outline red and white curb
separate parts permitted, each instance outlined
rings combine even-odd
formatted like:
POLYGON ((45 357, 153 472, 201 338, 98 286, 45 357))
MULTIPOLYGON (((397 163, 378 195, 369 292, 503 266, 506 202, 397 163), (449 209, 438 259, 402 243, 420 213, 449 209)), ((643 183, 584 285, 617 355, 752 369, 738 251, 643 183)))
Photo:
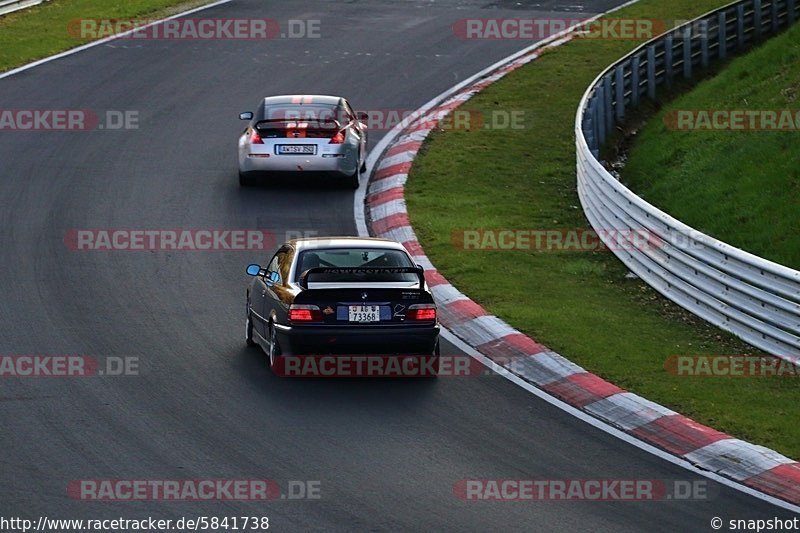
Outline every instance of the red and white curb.
POLYGON ((544 346, 492 315, 449 283, 435 268, 424 252, 411 226, 404 198, 404 185, 421 144, 434 127, 436 118, 458 107, 484 88, 511 72, 535 59, 547 48, 557 46, 569 40, 567 36, 557 38, 513 56, 507 62, 495 65, 476 80, 455 88, 439 100, 422 108, 418 119, 396 132, 390 132, 387 142, 374 151, 378 157, 363 197, 356 197, 357 224, 369 226, 369 234, 401 242, 417 262, 425 268, 426 279, 438 304, 441 324, 454 336, 497 365, 565 403, 659 450, 663 450, 703 470, 735 481, 756 490, 747 492, 764 494, 800 506, 800 464, 770 449, 740 440, 698 423, 666 408, 618 387, 587 371, 544 346), (360 221, 358 201, 366 211, 360 221))

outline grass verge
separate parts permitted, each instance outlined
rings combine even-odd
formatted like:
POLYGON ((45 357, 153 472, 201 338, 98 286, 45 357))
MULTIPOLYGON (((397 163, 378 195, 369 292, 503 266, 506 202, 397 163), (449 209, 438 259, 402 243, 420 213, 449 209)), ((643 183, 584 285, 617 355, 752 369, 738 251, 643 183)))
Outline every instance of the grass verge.
POLYGON ((190 8, 210 3, 204 0, 53 0, 38 6, 0 17, 0 72, 7 71, 33 61, 73 48, 91 41, 91 39, 82 39, 70 34, 67 24, 78 19, 126 19, 140 17, 160 17, 175 14, 190 8))
MULTIPOLYGON (((626 278, 626 268, 609 252, 474 251, 453 244, 453 233, 469 229, 571 229, 588 227, 577 197, 573 124, 579 98, 599 72, 637 45, 629 41, 577 40, 548 52, 533 63, 514 72, 466 103, 464 109, 481 112, 486 116, 497 110, 524 111, 525 128, 512 130, 439 131, 430 136, 412 170, 405 192, 412 222, 429 257, 452 283, 504 320, 591 371, 619 385, 720 430, 775 449, 791 457, 800 457, 800 425, 796 424, 800 394, 796 381, 789 379, 743 379, 675 377, 664 371, 665 360, 673 355, 740 354, 753 353, 753 348, 696 318, 659 296, 640 280, 626 278)), ((692 18, 721 5, 728 0, 643 0, 611 16, 668 20, 692 18)))
POLYGON ((738 247, 795 269, 800 269, 800 235, 796 230, 797 217, 800 212, 800 123, 794 124, 797 129, 782 131, 677 131, 666 126, 665 116, 675 116, 681 110, 788 110, 800 122, 800 25, 795 25, 785 33, 768 41, 752 52, 734 60, 718 75, 701 83, 693 90, 667 103, 639 131, 631 147, 622 177, 627 184, 655 205, 697 229, 738 247))

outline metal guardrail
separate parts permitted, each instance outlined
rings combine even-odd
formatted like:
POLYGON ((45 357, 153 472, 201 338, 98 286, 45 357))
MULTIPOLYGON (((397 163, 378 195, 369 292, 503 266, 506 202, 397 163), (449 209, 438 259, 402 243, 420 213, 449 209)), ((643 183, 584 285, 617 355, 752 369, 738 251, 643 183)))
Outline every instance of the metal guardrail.
POLYGON ((0 0, 0 16, 1 16, 20 10, 35 6, 48 0, 0 0))
POLYGON ((711 62, 742 51, 749 45, 786 28, 800 18, 800 0, 743 0, 718 9, 676 28, 636 49, 600 74, 585 93, 579 106, 576 121, 577 174, 579 197, 588 220, 621 261, 634 273, 669 299, 711 323, 776 356, 796 363, 800 352, 800 272, 745 252, 693 229, 646 202, 618 181, 598 160, 600 148, 616 126, 624 121, 626 110, 636 106, 645 97, 655 99, 659 86, 668 86, 680 77, 688 79, 711 62), (637 234, 656 242, 651 246, 614 246, 621 234, 631 241, 637 234))

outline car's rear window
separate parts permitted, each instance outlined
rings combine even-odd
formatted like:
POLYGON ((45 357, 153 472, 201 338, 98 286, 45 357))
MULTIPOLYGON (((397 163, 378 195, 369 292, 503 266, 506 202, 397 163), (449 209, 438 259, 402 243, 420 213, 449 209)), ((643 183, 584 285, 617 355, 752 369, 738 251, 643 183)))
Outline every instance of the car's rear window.
MULTIPOLYGON (((295 280, 299 280, 302 273, 311 268, 320 267, 346 268, 401 267, 415 267, 413 263, 405 252, 396 250, 361 248, 355 249, 320 249, 308 250, 301 252, 298 258, 295 280)), ((328 273, 314 274, 310 281, 315 282, 387 282, 419 281, 417 275, 412 273, 358 273, 352 274, 328 273)))
POLYGON ((343 110, 336 105, 324 104, 277 104, 265 107, 264 114, 264 120, 268 121, 281 119, 303 121, 316 121, 324 123, 335 120, 342 124, 348 122, 343 119, 343 110))

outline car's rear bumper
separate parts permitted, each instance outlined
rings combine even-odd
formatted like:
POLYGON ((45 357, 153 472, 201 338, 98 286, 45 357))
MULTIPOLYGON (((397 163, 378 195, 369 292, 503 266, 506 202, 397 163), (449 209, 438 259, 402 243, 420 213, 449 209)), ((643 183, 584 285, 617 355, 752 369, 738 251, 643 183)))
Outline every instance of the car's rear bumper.
POLYGON ((251 155, 249 154, 240 159, 240 172, 276 173, 315 173, 351 176, 356 172, 358 163, 355 156, 341 157, 331 157, 313 156, 309 157, 273 155, 264 158, 261 154, 251 155))
POLYGON ((406 327, 390 326, 349 327, 335 326, 288 326, 276 325, 276 332, 282 353, 286 355, 432 355, 437 345, 440 330, 439 325, 406 327))

